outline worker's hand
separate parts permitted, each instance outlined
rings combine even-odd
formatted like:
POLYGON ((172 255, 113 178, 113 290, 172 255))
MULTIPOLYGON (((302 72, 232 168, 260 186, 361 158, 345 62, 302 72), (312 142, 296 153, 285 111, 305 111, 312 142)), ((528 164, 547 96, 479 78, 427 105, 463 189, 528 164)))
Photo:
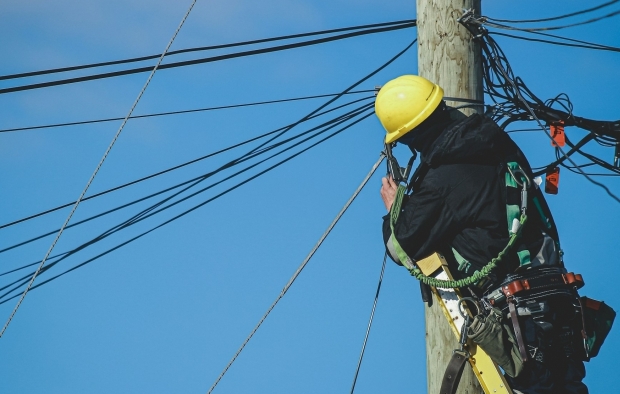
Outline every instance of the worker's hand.
POLYGON ((387 210, 389 211, 394 201, 398 187, 389 174, 387 177, 382 177, 382 186, 380 191, 381 197, 385 205, 387 210))

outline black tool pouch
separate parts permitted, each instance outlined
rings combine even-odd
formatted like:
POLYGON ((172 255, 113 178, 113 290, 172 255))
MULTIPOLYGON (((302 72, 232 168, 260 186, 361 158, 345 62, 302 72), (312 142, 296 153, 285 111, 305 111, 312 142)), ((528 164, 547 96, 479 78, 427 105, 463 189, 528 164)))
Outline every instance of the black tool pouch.
POLYGON ((588 358, 595 357, 598 353, 613 324, 616 314, 614 310, 602 301, 594 300, 584 296, 580 298, 585 329, 585 345, 588 358))

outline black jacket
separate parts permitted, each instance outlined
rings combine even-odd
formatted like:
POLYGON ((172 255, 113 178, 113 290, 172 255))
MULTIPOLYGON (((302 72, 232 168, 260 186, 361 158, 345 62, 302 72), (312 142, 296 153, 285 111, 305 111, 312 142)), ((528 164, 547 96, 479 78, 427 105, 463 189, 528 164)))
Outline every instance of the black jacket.
MULTIPOLYGON (((431 141, 421 149, 421 161, 424 167, 411 195, 407 197, 394 229, 396 238, 405 251, 414 261, 426 257, 434 252, 439 252, 446 256, 455 277, 465 277, 484 266, 506 246, 509 238, 506 202, 520 203, 520 193, 508 193, 505 184, 505 166, 508 161, 517 161, 532 180, 531 167, 517 145, 489 118, 479 115, 473 115, 463 120, 439 123, 431 141), (458 264, 454 250, 463 257, 458 264)), ((515 252, 528 249, 535 267, 542 264, 559 264, 559 248, 557 231, 540 190, 533 186, 529 191, 528 221, 518 244, 504 264, 493 272, 492 283, 498 284, 506 274, 519 269, 519 260, 515 252), (531 201, 536 196, 549 224, 544 224, 542 216, 531 201)), ((391 235, 388 215, 383 222, 384 239, 386 243, 391 235)))

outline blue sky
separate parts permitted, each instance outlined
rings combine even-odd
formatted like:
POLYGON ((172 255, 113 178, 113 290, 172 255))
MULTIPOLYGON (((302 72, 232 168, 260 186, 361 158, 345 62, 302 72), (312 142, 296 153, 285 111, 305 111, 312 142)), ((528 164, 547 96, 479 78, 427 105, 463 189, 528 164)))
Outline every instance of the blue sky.
MULTIPOLYGON (((29 293, 0 343, 0 391, 10 393, 206 392, 226 364, 377 159, 382 147, 383 130, 374 116, 273 171, 137 241, 29 293)), ((256 392, 290 393, 343 392, 350 388, 377 284, 383 253, 379 226, 385 209, 378 195, 382 166, 214 391, 224 393, 256 392)), ((143 114, 339 92, 380 66, 416 38, 414 28, 270 54, 157 72, 134 113, 143 114)), ((161 53, 191 1, 34 1, 5 1, 0 8, 1 75, 161 53)), ((145 176, 297 121, 327 100, 315 100, 129 121, 91 188, 90 194, 145 176)), ((0 133, 1 225, 76 199, 120 124, 111 123, 0 133)), ((173 45, 173 50, 363 24, 416 18, 414 1, 199 0, 173 45)), ((425 391, 423 308, 417 283, 401 267, 388 265, 356 393, 425 391)), ((497 37, 515 72, 542 99, 568 93, 576 115, 601 120, 618 120, 618 53, 559 47, 497 37)), ((547 197, 559 228, 569 269, 583 274, 587 285, 580 293, 614 304, 618 220, 620 205, 581 176, 562 170, 559 195, 547 197)), ((0 128, 125 116, 148 75, 137 75, 0 95, 0 128)), ((249 148, 242 148, 79 205, 74 222, 210 171, 249 148)), ((92 257, 235 184, 237 177, 188 202, 119 233, 67 259, 39 278, 38 282, 92 257)), ((483 1, 483 15, 506 19, 531 19, 563 14, 586 7, 582 1, 483 1)), ((614 381, 613 351, 620 346, 616 326, 599 355, 587 365, 587 383, 593 393, 604 392, 614 381)), ((54 252, 63 252, 89 239, 147 206, 142 204, 65 231, 54 252)), ((0 230, 0 249, 60 227, 68 213, 67 209, 0 230)), ((556 32, 560 35, 620 47, 617 18, 556 32)), ((41 260, 53 239, 49 237, 0 254, 0 272, 41 260)), ((555 155, 546 136, 539 132, 511 133, 535 167, 552 161, 555 155)), ((417 72, 416 47, 359 87, 369 90, 399 75, 417 72)), ((591 144, 586 150, 610 161, 614 151, 591 144)), ((16 304, 14 299, 0 306, 2 324, 16 304)), ((618 178, 600 177, 611 190, 620 195, 618 178)), ((584 132, 568 128, 567 135, 576 141, 584 132)), ((19 275, 0 276, 1 287, 19 275)), ((14 85, 9 81, 0 81, 0 88, 14 85)), ((33 83, 47 79, 39 77, 26 81, 33 83)))

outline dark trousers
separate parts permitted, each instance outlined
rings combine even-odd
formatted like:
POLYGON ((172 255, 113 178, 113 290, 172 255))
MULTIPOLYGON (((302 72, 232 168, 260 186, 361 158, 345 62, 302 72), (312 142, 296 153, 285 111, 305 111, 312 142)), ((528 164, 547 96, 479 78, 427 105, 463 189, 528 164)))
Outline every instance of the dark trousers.
POLYGON ((588 389, 582 381, 585 375, 583 346, 581 336, 580 315, 576 313, 573 304, 564 299, 550 300, 551 306, 551 312, 542 320, 552 325, 536 323, 532 317, 519 317, 526 347, 530 358, 521 374, 514 378, 506 377, 511 388, 518 390, 524 394, 588 394, 588 389))

